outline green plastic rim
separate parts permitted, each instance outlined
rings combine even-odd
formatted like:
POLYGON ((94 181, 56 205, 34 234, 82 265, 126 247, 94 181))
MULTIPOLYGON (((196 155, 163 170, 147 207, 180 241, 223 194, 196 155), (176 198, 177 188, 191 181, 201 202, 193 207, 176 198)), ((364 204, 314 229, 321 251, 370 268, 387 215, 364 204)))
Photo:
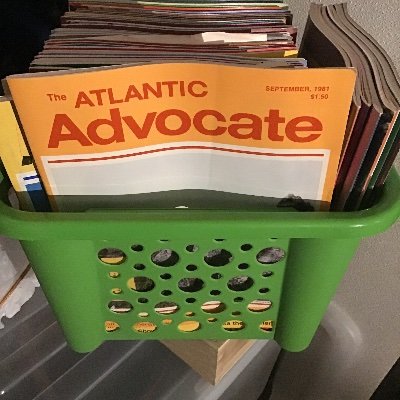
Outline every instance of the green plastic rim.
POLYGON ((4 178, 0 185, 0 234, 21 240, 58 239, 69 240, 84 239, 95 240, 108 238, 111 232, 114 239, 123 239, 126 235, 127 230, 148 229, 160 234, 172 228, 174 237, 184 237, 187 231, 195 228, 200 234, 212 229, 217 235, 248 228, 255 234, 259 232, 272 231, 279 237, 302 238, 359 238, 369 236, 383 231, 396 221, 400 214, 400 177, 393 168, 389 176, 379 202, 374 206, 365 210, 354 212, 287 212, 224 210, 193 210, 187 209, 165 210, 97 210, 93 212, 30 212, 14 209, 8 205, 7 197, 9 185, 4 178))

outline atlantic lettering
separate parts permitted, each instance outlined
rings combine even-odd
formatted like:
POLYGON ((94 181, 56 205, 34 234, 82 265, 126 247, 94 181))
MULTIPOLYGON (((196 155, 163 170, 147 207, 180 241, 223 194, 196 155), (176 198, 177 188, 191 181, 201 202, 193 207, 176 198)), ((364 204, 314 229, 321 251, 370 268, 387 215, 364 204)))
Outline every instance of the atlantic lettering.
POLYGON ((128 103, 134 101, 139 101, 151 99, 151 98, 174 97, 178 96, 183 97, 187 96, 196 97, 204 97, 208 94, 207 85, 204 81, 197 80, 187 82, 183 81, 159 81, 152 83, 131 84, 121 91, 117 91, 112 88, 101 88, 78 92, 75 103, 75 108, 83 108, 108 105, 108 106, 120 103, 128 103))

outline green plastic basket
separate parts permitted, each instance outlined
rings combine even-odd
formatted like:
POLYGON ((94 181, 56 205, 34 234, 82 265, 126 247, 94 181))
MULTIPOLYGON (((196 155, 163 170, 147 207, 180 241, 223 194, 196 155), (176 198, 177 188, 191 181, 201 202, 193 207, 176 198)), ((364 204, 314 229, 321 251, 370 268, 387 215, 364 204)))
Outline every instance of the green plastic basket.
POLYGON ((71 347, 78 352, 92 351, 106 340, 148 339, 274 339, 287 351, 300 351, 308 346, 339 283, 362 237, 378 233, 390 226, 400 215, 400 180, 393 169, 378 203, 370 209, 356 212, 288 212, 176 210, 126 210, 73 213, 35 213, 16 210, 8 205, 7 194, 10 185, 3 178, 0 187, 0 234, 20 240, 25 251, 71 347))

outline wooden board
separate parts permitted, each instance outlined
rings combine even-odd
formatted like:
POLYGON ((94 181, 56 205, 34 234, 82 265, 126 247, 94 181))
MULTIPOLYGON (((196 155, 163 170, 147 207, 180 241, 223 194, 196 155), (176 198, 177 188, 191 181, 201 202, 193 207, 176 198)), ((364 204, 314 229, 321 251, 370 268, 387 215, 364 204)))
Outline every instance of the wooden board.
POLYGON ((254 340, 228 340, 224 341, 210 340, 189 340, 185 341, 175 340, 160 341, 206 380, 215 386, 223 377, 236 363, 256 341, 254 340))

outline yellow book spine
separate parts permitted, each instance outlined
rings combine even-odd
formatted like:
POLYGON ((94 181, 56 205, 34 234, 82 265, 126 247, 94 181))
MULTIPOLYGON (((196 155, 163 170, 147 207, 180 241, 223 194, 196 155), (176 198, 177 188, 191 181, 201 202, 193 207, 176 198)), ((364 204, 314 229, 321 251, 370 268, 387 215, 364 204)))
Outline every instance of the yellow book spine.
POLYGON ((43 211, 48 209, 47 200, 31 157, 25 143, 11 104, 11 101, 6 98, 0 98, 0 157, 9 177, 12 185, 16 192, 20 204, 20 208, 28 211, 39 210, 43 211))

